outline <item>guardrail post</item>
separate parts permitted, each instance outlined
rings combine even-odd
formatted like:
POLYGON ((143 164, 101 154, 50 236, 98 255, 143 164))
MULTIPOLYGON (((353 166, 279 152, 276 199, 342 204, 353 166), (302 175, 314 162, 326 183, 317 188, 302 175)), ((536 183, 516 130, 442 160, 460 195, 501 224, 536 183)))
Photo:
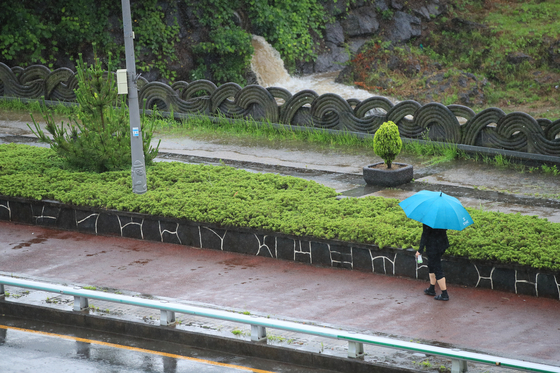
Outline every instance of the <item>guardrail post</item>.
POLYGON ((176 312, 164 310, 160 310, 160 326, 168 326, 176 324, 175 313, 176 312))
POLYGON ((257 325, 251 325, 251 341, 256 342, 260 342, 265 341, 267 340, 266 331, 266 327, 261 326, 257 325))
POLYGON ((89 308, 88 301, 88 299, 84 297, 76 296, 74 296, 74 305, 73 310, 78 312, 83 311, 89 308))
POLYGON ((364 350, 363 343, 350 341, 348 343, 348 357, 351 358, 363 358, 364 354, 364 350))
POLYGON ((0 299, 3 299, 5 296, 5 292, 4 285, 2 284, 0 284, 0 299))
POLYGON ((463 373, 467 372, 467 361, 463 360, 456 359, 452 359, 452 364, 451 373, 463 373))

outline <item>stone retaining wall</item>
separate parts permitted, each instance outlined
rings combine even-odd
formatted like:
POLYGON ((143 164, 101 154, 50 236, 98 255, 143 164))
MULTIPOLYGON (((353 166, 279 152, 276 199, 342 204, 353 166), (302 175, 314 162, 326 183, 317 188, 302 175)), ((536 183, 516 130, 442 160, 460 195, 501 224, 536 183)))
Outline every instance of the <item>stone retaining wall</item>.
MULTIPOLYGON (((38 201, 12 197, 0 196, 0 220, 8 221, 107 236, 117 236, 197 247, 300 262, 317 266, 334 267, 428 280, 428 266, 416 264, 413 249, 381 248, 375 245, 293 236, 279 233, 258 231, 243 228, 225 227, 151 215, 68 205, 49 200, 38 201)), ((446 256, 442 261, 448 283, 503 291, 519 294, 560 299, 560 272, 542 271, 527 267, 468 260, 463 258, 446 256)))

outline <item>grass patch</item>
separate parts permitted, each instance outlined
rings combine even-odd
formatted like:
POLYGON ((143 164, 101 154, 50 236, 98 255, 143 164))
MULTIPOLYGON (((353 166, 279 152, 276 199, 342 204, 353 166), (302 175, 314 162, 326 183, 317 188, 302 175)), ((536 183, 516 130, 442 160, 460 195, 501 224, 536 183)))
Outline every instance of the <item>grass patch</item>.
POLYGON ((328 147, 340 147, 365 149, 372 148, 372 139, 364 139, 354 133, 341 131, 334 134, 320 128, 309 127, 306 131, 295 130, 287 126, 276 126, 269 122, 258 122, 252 119, 230 119, 222 117, 213 117, 201 116, 178 121, 156 115, 154 119, 147 116, 147 120, 156 121, 155 134, 166 135, 182 135, 194 138, 215 139, 232 137, 240 139, 250 138, 267 141, 272 143, 295 144, 307 143, 316 144, 328 147))
MULTIPOLYGON (((337 239, 350 242, 374 244, 380 247, 417 248, 421 232, 421 224, 406 217, 397 200, 378 197, 336 199, 337 192, 315 182, 292 177, 269 174, 257 174, 224 166, 193 165, 176 162, 157 163, 147 168, 148 192, 139 196, 131 192, 131 176, 129 171, 115 171, 98 174, 65 170, 61 161, 51 149, 23 145, 9 144, 0 146, 0 194, 15 197, 56 200, 68 204, 143 213, 213 224, 223 227, 245 227, 300 236, 310 236, 326 239, 337 239)), ((536 217, 468 209, 476 224, 461 232, 449 231, 451 246, 447 254, 469 258, 519 264, 545 269, 560 270, 560 225, 536 217)))
MULTIPOLYGON (((22 100, 17 98, 11 99, 13 98, 7 99, 0 97, 0 109, 7 111, 12 111, 33 113, 37 116, 42 113, 42 107, 44 107, 44 103, 39 100, 22 100)), ((69 117, 77 114, 78 110, 78 106, 74 105, 65 105, 61 102, 56 105, 50 106, 54 115, 58 116, 62 116, 69 117)))

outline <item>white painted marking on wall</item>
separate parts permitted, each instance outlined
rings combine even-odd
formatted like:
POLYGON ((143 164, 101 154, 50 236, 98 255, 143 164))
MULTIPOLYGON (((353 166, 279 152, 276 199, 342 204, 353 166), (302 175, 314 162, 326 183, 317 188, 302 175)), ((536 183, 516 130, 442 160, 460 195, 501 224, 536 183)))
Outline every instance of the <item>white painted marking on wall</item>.
POLYGON ((491 286, 492 291, 493 289, 493 278, 492 278, 495 267, 492 267, 492 269, 489 277, 485 277, 480 275, 479 269, 478 269, 476 264, 473 264, 477 272, 479 278, 475 286, 476 287, 478 287, 479 284, 482 279, 489 280, 490 280, 491 286))
POLYGON ((395 275, 395 263, 397 255, 397 253, 395 253, 393 260, 392 260, 385 256, 381 256, 373 257, 373 255, 370 249, 370 253, 372 262, 372 270, 375 274, 375 266, 374 261, 377 259, 382 258, 383 260, 383 268, 384 274, 387 274, 386 263, 387 261, 391 263, 393 268, 393 275, 395 275))
POLYGON ((51 219, 55 221, 57 220, 57 217, 52 216, 48 216, 44 215, 44 212, 45 206, 42 206, 41 211, 41 215, 36 216, 38 215, 33 216, 33 219, 35 219, 35 223, 37 224, 38 219, 51 219))
POLYGON ((132 221, 123 225, 121 221, 120 215, 119 217, 117 214, 118 221, 119 219, 119 224, 121 232, 121 238, 123 235, 123 229, 129 225, 137 225, 140 227, 141 239, 144 239, 143 232, 143 226, 144 220, 142 217, 142 222, 140 223, 132 221))
POLYGON ((262 247, 266 248, 268 251, 270 256, 274 258, 274 257, 269 247, 265 244, 266 236, 267 238, 266 234, 263 238, 263 240, 262 244, 257 235, 258 234, 254 234, 254 235, 257 240, 259 244, 259 247, 257 252, 256 255, 257 257, 260 253, 262 247))
MULTIPOLYGON (((92 217, 95 217, 95 225, 94 223, 95 229, 95 234, 99 233, 98 232, 97 226, 99 215, 98 213, 93 213, 80 220, 77 219, 76 214, 76 209, 75 211, 75 215, 76 225, 78 228, 80 224, 89 219, 92 217)), ((122 233, 122 229, 121 232, 122 233)), ((122 236, 122 234, 120 235, 122 236)))
MULTIPOLYGON (((224 251, 223 245, 224 239, 227 233, 227 229, 224 233, 223 237, 221 236, 216 232, 210 228, 206 227, 202 227, 210 231, 218 237, 220 238, 220 250, 223 251, 224 251)), ((201 248, 202 246, 202 239, 201 241, 201 248)))
POLYGON ((161 238, 161 242, 164 242, 164 233, 167 233, 176 236, 180 244, 182 244, 181 240, 178 234, 179 223, 176 223, 176 226, 175 231, 171 231, 167 230, 166 229, 162 230, 161 225, 161 221, 158 221, 160 237, 161 238))
POLYGON ((11 222, 11 216, 12 212, 10 207, 9 204, 10 201, 6 201, 7 203, 7 205, 0 205, 0 207, 7 209, 9 214, 9 219, 11 222))

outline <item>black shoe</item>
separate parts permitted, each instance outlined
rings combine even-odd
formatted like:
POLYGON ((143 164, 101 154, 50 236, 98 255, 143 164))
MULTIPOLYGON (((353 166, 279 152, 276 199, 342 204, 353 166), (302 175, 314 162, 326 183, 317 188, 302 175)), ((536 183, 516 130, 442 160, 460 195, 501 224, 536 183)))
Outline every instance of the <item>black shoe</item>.
POLYGON ((433 290, 429 288, 428 288, 424 290, 424 292, 426 295, 435 296, 436 294, 435 290, 433 290))
POLYGON ((436 296, 433 298, 436 300, 446 301, 449 301, 449 296, 444 296, 441 294, 436 296))

